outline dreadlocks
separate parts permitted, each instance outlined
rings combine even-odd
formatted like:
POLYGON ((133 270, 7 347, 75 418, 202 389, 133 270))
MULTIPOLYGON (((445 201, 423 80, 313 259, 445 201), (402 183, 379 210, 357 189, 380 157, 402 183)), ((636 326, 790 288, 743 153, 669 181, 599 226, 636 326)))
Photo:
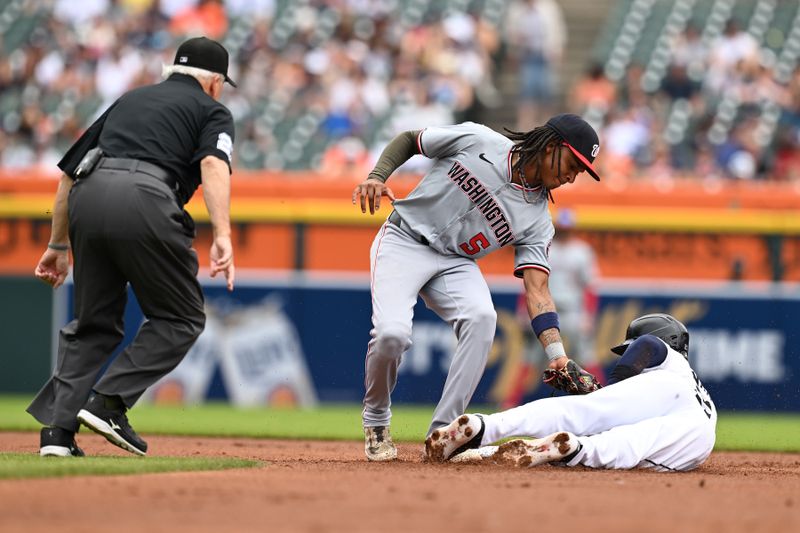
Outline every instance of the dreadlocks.
POLYGON ((563 140, 561 136, 552 128, 546 125, 535 128, 527 132, 518 132, 503 128, 508 132, 506 136, 516 144, 511 151, 518 153, 519 157, 517 161, 513 166, 513 170, 519 172, 524 178, 524 169, 528 163, 539 158, 539 163, 534 177, 534 181, 538 181, 541 174, 541 160, 546 148, 549 143, 555 143, 557 149, 553 151, 551 162, 551 167, 558 158, 558 175, 561 175, 561 151, 563 140))

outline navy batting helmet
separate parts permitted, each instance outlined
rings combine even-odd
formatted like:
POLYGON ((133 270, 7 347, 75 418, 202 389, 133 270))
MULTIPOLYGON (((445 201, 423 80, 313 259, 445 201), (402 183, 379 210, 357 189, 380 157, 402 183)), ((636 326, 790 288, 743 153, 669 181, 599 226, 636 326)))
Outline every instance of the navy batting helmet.
POLYGON ((619 355, 623 354, 630 343, 639 337, 648 334, 658 337, 673 349, 681 353, 688 359, 689 335, 687 328, 679 321, 670 315, 661 313, 655 313, 639 317, 630 322, 626 332, 626 340, 621 344, 612 348, 611 351, 619 355))

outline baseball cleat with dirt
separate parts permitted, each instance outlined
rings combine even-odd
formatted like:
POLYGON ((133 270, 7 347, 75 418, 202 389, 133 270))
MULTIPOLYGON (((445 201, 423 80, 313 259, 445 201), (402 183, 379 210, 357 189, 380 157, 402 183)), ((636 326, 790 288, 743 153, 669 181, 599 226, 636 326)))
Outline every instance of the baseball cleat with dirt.
POLYGON ((472 415, 464 414, 445 427, 436 429, 425 441, 426 455, 429 461, 436 462, 444 462, 467 450, 480 447, 484 431, 484 425, 483 418, 479 415, 472 415))
POLYGON ((580 444, 575 436, 567 432, 559 432, 540 439, 516 439, 500 445, 492 457, 492 461, 499 464, 511 465, 519 467, 530 467, 561 460, 578 450, 580 444))
POLYGON ((365 439, 365 453, 368 460, 378 462, 389 461, 397 459, 397 449, 392 440, 388 426, 377 426, 375 427, 364 427, 365 439))

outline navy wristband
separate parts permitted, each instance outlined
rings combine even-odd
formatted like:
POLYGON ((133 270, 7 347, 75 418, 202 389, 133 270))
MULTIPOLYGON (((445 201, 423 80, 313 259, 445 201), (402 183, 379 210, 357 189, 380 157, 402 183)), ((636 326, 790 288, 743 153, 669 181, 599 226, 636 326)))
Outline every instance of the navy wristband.
POLYGON ((532 327, 536 337, 538 338, 543 331, 553 328, 560 330, 559 319, 557 312, 545 312, 535 317, 531 322, 532 327))

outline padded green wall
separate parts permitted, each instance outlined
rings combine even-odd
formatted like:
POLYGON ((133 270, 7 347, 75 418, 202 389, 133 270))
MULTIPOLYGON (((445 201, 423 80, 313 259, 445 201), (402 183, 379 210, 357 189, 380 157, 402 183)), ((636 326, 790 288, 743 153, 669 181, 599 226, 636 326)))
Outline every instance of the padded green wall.
POLYGON ((32 277, 0 277, 0 393, 31 393, 39 390, 49 375, 51 366, 51 336, 53 290, 50 287, 32 277))

